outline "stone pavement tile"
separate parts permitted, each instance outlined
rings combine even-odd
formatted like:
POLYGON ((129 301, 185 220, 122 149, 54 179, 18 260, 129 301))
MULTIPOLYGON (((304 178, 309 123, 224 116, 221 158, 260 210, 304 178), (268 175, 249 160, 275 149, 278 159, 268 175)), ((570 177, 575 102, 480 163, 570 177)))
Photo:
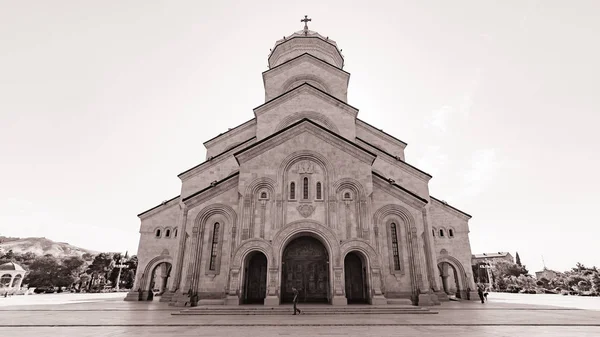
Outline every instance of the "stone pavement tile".
POLYGON ((359 336, 404 337, 413 336, 426 337, 430 336, 461 337, 481 336, 492 337, 506 336, 515 337, 521 336, 536 337, 540 336, 549 337, 559 336, 563 337, 595 337, 600 336, 600 327, 462 327, 445 326, 441 327, 327 327, 262 327, 258 328, 214 327, 109 327, 43 328, 10 328, 2 329, 2 336, 38 337, 43 336, 114 337, 133 336, 156 337, 154 336, 201 337, 216 336, 214 337, 253 336, 267 337, 284 336, 352 337, 359 336))

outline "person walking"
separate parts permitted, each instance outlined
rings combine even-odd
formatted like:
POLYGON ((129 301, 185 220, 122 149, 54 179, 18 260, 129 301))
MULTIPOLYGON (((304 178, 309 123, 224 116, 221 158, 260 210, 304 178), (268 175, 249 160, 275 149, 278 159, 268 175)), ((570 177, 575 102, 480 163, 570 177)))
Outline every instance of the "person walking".
POLYGON ((484 296, 483 287, 482 285, 478 285, 478 291, 477 289, 479 297, 481 301, 481 303, 484 303, 484 296))
POLYGON ((293 307, 294 311, 293 315, 296 315, 296 312, 298 312, 298 314, 302 314, 301 310, 297 308, 298 296, 299 292, 298 291, 294 286, 292 289, 294 295, 293 300, 293 307))

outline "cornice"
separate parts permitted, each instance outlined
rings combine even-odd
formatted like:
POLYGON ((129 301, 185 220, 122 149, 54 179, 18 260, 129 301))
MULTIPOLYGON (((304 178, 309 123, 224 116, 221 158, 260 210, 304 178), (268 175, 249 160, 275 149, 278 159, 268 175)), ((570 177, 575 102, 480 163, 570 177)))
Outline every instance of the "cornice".
POLYGON ((137 215, 141 220, 143 220, 151 216, 175 205, 178 205, 179 201, 180 195, 165 201, 160 204, 141 213, 137 215))
POLYGON ((375 171, 373 171, 373 184, 394 197, 401 200, 417 209, 417 210, 421 210, 428 202, 426 199, 422 198, 416 194, 397 184, 392 180, 383 176, 375 171))
POLYGON ((339 148, 366 163, 372 165, 377 155, 357 144, 352 142, 314 122, 309 119, 304 118, 277 132, 270 136, 239 151, 234 154, 239 164, 245 162, 266 151, 283 143, 304 132, 308 132, 328 143, 339 148))
POLYGON ((253 109, 256 117, 275 106, 283 103, 292 98, 304 93, 311 93, 320 98, 335 105, 340 107, 349 114, 356 118, 359 111, 358 109, 339 99, 334 96, 323 91, 315 87, 308 83, 304 83, 276 97, 253 109))
MULTIPOLYGON (((223 137, 225 136, 230 137, 239 133, 247 129, 248 128, 256 125, 256 120, 257 119, 253 118, 233 128, 214 137, 204 142, 205 147, 211 146, 218 138, 223 137)), ((227 138, 222 138, 224 139, 219 139, 222 140, 227 138)))
POLYGON ((379 129, 368 123, 364 121, 357 118, 356 121, 357 126, 361 127, 372 134, 379 138, 400 146, 405 149, 408 144, 405 142, 385 132, 381 129, 379 129))
POLYGON ((204 171, 209 168, 213 167, 218 164, 230 158, 227 154, 231 154, 237 149, 244 145, 247 146, 257 139, 253 137, 227 150, 222 152, 215 156, 179 174, 178 177, 183 181, 204 171))
POLYGON ((239 171, 236 172, 221 180, 213 182, 207 187, 181 200, 187 208, 191 208, 196 206, 207 200, 215 197, 220 194, 233 188, 238 186, 239 171))
POLYGON ((326 61, 316 57, 309 53, 304 53, 280 64, 263 72, 263 78, 268 75, 274 75, 279 73, 285 70, 289 66, 293 66, 303 61, 307 61, 319 66, 325 65, 322 69, 327 69, 328 72, 337 76, 348 78, 350 77, 350 73, 345 71, 326 61))
POLYGON ((441 208, 450 213, 462 219, 467 221, 472 218, 472 216, 448 204, 432 196, 429 197, 432 201, 432 205, 441 206, 441 208))
POLYGON ((404 171, 428 183, 432 177, 431 175, 415 167, 385 151, 376 147, 362 139, 358 137, 355 138, 366 145, 367 145, 377 153, 379 158, 389 163, 398 167, 404 171))
POLYGON ((277 49, 281 46, 297 39, 316 39, 329 45, 334 48, 334 49, 338 54, 342 62, 341 63, 341 67, 339 68, 343 68, 344 64, 344 58, 337 46, 330 42, 318 36, 305 36, 307 37, 299 36, 295 36, 288 39, 289 38, 284 38, 281 42, 277 43, 273 49, 272 50, 268 58, 269 67, 271 64, 271 58, 277 53, 277 49))

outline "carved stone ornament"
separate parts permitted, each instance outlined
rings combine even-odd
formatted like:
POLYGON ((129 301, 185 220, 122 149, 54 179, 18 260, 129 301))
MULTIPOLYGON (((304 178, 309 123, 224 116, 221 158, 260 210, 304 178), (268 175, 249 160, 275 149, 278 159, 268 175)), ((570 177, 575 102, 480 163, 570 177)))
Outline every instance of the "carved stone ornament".
POLYGON ((302 161, 297 164, 297 172, 300 174, 311 174, 315 172, 314 163, 310 161, 306 160, 302 161))
POLYGON ((311 205, 303 204, 304 205, 299 205, 297 208, 298 212, 305 218, 309 217, 314 211, 315 207, 311 205))

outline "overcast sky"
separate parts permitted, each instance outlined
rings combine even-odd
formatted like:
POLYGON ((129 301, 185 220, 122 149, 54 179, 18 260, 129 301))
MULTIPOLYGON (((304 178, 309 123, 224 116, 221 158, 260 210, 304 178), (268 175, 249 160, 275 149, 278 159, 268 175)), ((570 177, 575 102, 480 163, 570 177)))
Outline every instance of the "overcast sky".
POLYGON ((137 251, 139 224, 137 214, 179 194, 180 182, 176 175, 205 160, 203 142, 253 117, 252 109, 265 101, 261 72, 267 70, 267 57, 276 40, 301 29, 305 13, 313 20, 308 27, 336 41, 345 57, 345 70, 351 73, 348 102, 361 110, 358 117, 407 142, 406 161, 433 175, 430 185, 431 194, 472 215, 470 238, 473 252, 517 251, 531 272, 542 269, 542 254, 548 267, 563 271, 579 262, 600 266, 600 222, 598 217, 600 184, 599 133, 600 49, 598 45, 600 1, 390 1, 386 2, 262 1, 5 1, 0 6, 0 235, 45 237, 98 251, 137 251))

